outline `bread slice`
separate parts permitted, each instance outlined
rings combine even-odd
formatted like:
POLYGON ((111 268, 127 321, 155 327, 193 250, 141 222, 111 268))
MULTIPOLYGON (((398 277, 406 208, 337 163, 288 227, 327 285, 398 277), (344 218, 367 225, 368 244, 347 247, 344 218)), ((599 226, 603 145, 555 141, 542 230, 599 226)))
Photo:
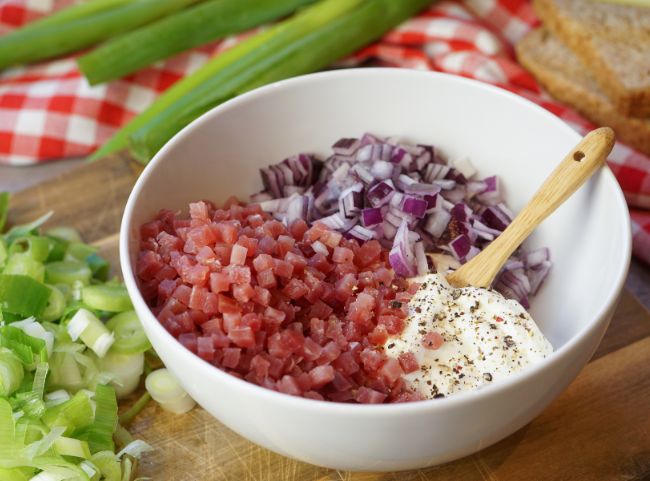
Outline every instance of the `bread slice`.
POLYGON ((650 117, 646 118, 630 117, 622 115, 600 88, 599 85, 571 50, 544 28, 540 28, 531 32, 516 45, 517 56, 520 63, 535 76, 541 85, 554 97, 564 103, 571 106, 595 123, 612 127, 615 131, 618 139, 646 154, 650 155, 650 117))
POLYGON ((535 9, 546 27, 577 55, 580 59, 591 71, 602 89, 622 114, 644 117, 650 115, 650 8, 600 2, 592 0, 534 0, 535 9))

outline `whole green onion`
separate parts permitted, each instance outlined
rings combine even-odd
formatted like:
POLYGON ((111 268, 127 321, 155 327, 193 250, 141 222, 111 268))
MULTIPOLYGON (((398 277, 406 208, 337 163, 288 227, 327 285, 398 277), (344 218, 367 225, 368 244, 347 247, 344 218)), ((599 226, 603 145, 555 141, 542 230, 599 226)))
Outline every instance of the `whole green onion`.
POLYGON ((29 63, 57 56, 84 48, 133 29, 183 8, 201 0, 139 0, 127 1, 105 0, 95 0, 73 13, 65 11, 25 28, 16 30, 0 38, 0 69, 19 64, 29 63))
POLYGON ((98 150, 90 156, 90 160, 97 159, 107 154, 127 147, 130 135, 153 120, 158 124, 170 121, 188 105, 205 96, 215 99, 215 103, 231 96, 234 90, 247 82, 251 81, 262 67, 261 63, 268 59, 279 49, 358 6, 363 0, 323 0, 282 22, 247 39, 234 47, 223 52, 194 73, 173 85, 154 102, 149 108, 134 118, 98 150))
POLYGON ((119 78, 180 52, 268 22, 290 13, 300 6, 314 2, 314 0, 211 0, 192 7, 112 39, 77 60, 80 69, 91 85, 97 84, 119 78))
POLYGON ((378 38, 387 31, 408 18, 428 4, 431 0, 373 0, 362 5, 340 17, 318 26, 301 37, 279 45, 272 55, 266 54, 263 59, 257 59, 255 51, 239 61, 243 63, 250 61, 245 72, 237 76, 232 83, 222 82, 209 92, 196 89, 156 118, 147 123, 131 135, 131 149, 136 158, 146 162, 177 132, 194 119, 227 98, 265 84, 293 76, 312 72, 326 67, 338 59, 352 53, 364 45, 378 38), (228 95, 223 95, 231 86, 235 87, 228 95))

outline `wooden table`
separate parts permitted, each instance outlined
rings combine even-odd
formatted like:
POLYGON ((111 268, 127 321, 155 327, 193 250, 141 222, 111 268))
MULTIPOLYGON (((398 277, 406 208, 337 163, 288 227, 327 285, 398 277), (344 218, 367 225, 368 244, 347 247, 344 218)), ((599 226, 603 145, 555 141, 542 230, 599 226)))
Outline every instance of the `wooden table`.
MULTIPOLYGON (((157 448, 143 459, 139 473, 156 481, 230 480, 237 481, 396 480, 400 481, 445 480, 463 481, 476 480, 502 481, 515 480, 606 480, 635 481, 650 480, 650 313, 628 293, 624 291, 612 323, 595 356, 569 388, 534 421, 508 438, 472 456, 442 466, 416 471, 396 473, 353 473, 334 471, 291 460, 251 444, 216 421, 199 407, 182 417, 166 413, 152 403, 137 417, 130 430, 157 448)), ((118 264, 118 230, 125 201, 141 168, 125 156, 113 156, 64 174, 13 196, 10 222, 24 222, 50 210, 56 211, 51 224, 72 226, 78 228, 85 240, 97 244, 116 268, 118 264)))

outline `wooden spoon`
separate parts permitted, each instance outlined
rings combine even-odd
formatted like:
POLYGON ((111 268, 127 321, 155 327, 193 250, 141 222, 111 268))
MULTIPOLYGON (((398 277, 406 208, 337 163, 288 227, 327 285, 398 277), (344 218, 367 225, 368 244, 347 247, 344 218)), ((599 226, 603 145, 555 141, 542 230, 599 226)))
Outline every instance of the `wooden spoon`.
POLYGON ((541 187, 508 227, 480 253, 458 269, 447 276, 449 283, 455 287, 470 286, 488 288, 504 264, 512 254, 537 226, 553 212, 602 166, 613 147, 615 139, 613 130, 607 127, 602 127, 587 134, 569 153, 545 181, 541 187))

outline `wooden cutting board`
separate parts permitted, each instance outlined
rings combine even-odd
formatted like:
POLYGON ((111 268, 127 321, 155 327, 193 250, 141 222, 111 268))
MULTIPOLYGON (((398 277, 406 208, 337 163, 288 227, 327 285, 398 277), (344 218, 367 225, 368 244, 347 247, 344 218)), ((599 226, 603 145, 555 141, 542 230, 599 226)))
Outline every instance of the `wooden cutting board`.
MULTIPOLYGON (((508 438, 474 455, 446 465, 415 471, 395 473, 349 473, 320 468, 286 458, 256 446, 226 428, 200 408, 180 416, 169 414, 152 403, 139 415, 130 427, 131 433, 151 444, 156 450, 143 458, 139 473, 156 481, 202 481, 206 480, 279 481, 353 480, 361 481, 470 480, 506 481, 511 480, 606 480, 635 481, 650 480, 650 314, 628 292, 624 292, 612 323, 595 356, 569 388, 535 420, 508 438)), ((13 196, 10 223, 24 222, 52 209, 56 212, 49 224, 76 226, 86 241, 96 243, 116 269, 118 265, 118 231, 123 208, 131 188, 142 168, 125 156, 113 156, 80 168, 13 196)))

